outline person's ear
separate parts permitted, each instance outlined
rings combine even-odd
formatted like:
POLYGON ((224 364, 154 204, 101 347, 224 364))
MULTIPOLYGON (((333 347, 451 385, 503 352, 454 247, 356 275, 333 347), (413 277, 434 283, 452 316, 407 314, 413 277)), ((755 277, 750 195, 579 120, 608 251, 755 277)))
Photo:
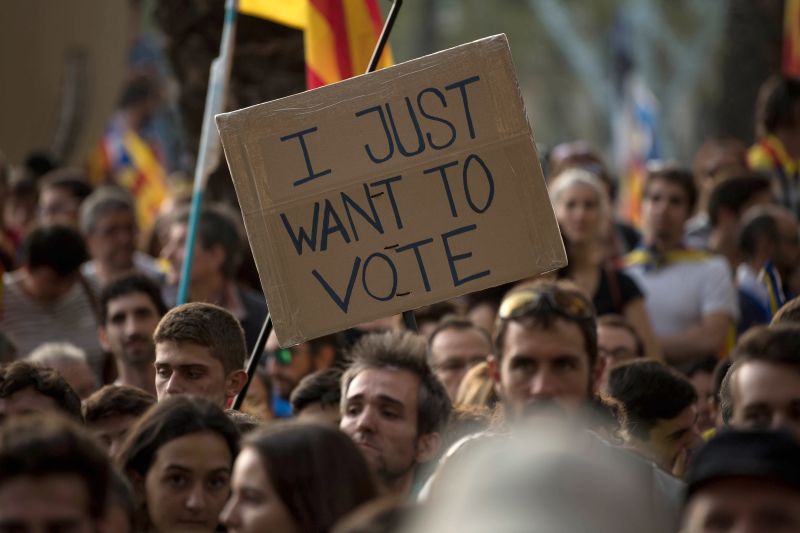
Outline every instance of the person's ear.
POLYGON ((243 370, 235 370, 229 374, 226 380, 226 398, 232 398, 241 392, 248 378, 247 373, 243 370))
POLYGON ((442 443, 442 438, 440 432, 433 432, 422 435, 417 439, 416 462, 418 464, 423 464, 433 460, 436 456, 442 443))
POLYGON ((111 352, 111 348, 108 339, 107 332, 104 326, 98 326, 98 340, 103 350, 107 352, 111 352))

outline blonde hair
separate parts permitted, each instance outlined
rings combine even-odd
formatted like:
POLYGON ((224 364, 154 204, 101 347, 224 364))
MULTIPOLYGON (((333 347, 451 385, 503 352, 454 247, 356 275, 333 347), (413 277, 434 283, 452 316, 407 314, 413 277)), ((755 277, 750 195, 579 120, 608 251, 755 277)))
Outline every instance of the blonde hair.
POLYGON ((596 194, 599 210, 602 216, 606 217, 610 215, 610 204, 607 190, 601 180, 594 174, 586 170, 579 168, 568 168, 557 175, 549 185, 549 195, 554 208, 559 201, 563 193, 567 190, 577 185, 585 185, 591 187, 596 194))

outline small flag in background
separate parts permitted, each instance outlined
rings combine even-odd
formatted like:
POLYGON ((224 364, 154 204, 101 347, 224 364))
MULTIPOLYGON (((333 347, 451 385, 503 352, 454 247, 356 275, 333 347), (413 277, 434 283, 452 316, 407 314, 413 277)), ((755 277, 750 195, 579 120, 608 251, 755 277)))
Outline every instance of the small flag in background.
MULTIPOLYGON (((307 83, 307 88, 311 89, 346 79, 365 72, 383 27, 383 19, 376 0, 240 0, 239 10, 243 13, 268 19, 292 27, 304 30, 307 83)), ((393 64, 391 50, 386 46, 377 67, 382 68, 393 64)))
POLYGON ((800 0, 785 0, 783 45, 782 71, 785 76, 795 78, 800 78, 800 0))

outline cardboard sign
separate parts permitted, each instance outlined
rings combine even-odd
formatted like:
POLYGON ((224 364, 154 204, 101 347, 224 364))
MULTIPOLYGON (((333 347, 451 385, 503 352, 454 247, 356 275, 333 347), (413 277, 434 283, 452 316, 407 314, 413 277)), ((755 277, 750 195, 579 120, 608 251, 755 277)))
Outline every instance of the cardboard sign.
POLYGON ((565 266, 566 257, 538 161, 531 130, 527 121, 506 38, 502 34, 311 91, 217 116, 217 122, 279 343, 286 346, 372 320, 565 266))

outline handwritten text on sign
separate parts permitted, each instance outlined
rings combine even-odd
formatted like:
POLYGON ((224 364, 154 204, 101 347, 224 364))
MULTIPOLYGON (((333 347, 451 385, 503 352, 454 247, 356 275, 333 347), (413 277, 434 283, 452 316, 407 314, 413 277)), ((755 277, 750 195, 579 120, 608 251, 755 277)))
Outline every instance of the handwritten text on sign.
POLYGON ((490 38, 335 85, 218 117, 220 131, 279 340, 286 345, 372 319, 555 268, 564 263, 563 250, 547 197, 504 37, 490 38))

